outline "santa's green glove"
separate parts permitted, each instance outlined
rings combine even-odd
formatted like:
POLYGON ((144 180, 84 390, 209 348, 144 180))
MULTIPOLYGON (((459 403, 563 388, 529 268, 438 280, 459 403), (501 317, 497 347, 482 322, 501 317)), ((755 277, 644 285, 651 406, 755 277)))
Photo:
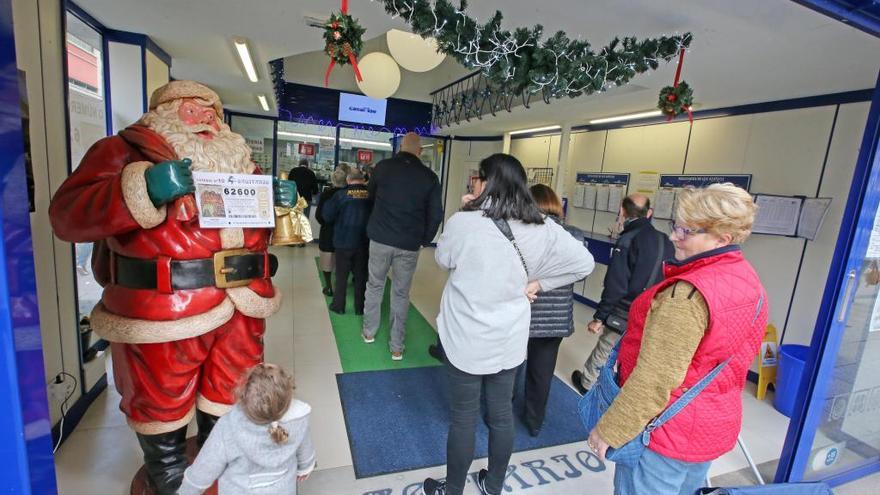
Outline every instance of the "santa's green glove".
POLYGON ((288 208, 293 207, 297 200, 296 182, 292 181, 273 178, 275 206, 288 207, 288 208))
POLYGON ((194 193, 195 188, 190 167, 192 163, 190 159, 159 162, 145 171, 145 177, 149 196, 153 204, 157 207, 166 204, 183 195, 194 193))

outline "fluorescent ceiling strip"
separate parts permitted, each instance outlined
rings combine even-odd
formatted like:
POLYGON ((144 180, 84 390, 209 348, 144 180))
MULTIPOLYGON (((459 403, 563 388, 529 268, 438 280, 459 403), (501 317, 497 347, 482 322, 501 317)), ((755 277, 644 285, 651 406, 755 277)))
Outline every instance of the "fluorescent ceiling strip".
POLYGON ((615 122, 622 121, 639 119, 658 116, 662 114, 660 110, 652 110, 654 111, 649 111, 629 114, 611 117, 596 119, 588 121, 591 124, 598 124, 615 122))
MULTIPOLYGON (((284 131, 278 131, 278 136, 296 137, 315 140, 328 139, 336 141, 334 136, 325 136, 301 133, 297 133, 284 131)), ((379 146, 385 148, 391 149, 391 144, 379 141, 364 140, 348 138, 340 138, 340 142, 346 142, 356 144, 361 144, 373 146, 379 146)))
POLYGON ((241 60, 247 76, 251 82, 258 82, 258 78, 255 67, 246 42, 240 38, 233 41, 237 51, 237 52, 241 60))
POLYGON ((562 127, 559 125, 551 125, 553 126, 548 126, 519 130, 514 131, 510 131, 509 134, 512 135, 522 134, 536 132, 547 131, 560 129, 562 127))
POLYGON ((261 94, 262 95, 258 95, 258 99, 263 111, 269 111, 269 107, 268 102, 266 96, 261 94))

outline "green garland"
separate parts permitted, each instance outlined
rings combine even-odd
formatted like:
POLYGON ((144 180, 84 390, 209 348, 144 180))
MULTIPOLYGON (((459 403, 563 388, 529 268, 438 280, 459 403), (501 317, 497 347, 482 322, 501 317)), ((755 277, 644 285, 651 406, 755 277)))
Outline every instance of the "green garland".
POLYGON ((502 14, 497 11, 489 21, 482 25, 465 13, 467 2, 462 0, 457 9, 449 0, 383 0, 386 12, 393 16, 400 16, 410 24, 413 32, 423 37, 435 37, 440 51, 452 57, 467 68, 481 71, 494 89, 508 95, 543 93, 545 98, 575 97, 602 91, 612 86, 620 86, 630 81, 635 75, 656 69, 661 61, 668 62, 691 43, 692 34, 638 40, 634 37, 615 38, 606 46, 594 53, 589 42, 570 39, 562 30, 542 41, 543 28, 540 24, 531 28, 519 27, 512 31, 501 29, 502 14))
POLYGON ((325 53, 338 64, 343 65, 351 63, 349 54, 353 54, 356 59, 358 57, 363 46, 362 37, 366 30, 351 15, 341 12, 332 14, 326 25, 323 37, 326 43, 325 49, 325 53))
POLYGON ((662 89, 659 96, 658 107, 665 116, 670 117, 675 117, 680 114, 688 111, 693 104, 693 91, 685 81, 680 81, 677 86, 667 86, 662 89))

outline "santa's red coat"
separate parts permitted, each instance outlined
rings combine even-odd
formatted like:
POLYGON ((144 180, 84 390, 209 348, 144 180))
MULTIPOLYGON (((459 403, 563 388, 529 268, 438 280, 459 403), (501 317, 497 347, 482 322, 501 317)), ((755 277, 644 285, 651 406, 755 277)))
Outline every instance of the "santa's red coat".
POLYGON ((50 219, 56 235, 63 240, 74 242, 97 242, 93 262, 96 280, 104 286, 102 300, 92 313, 92 329, 111 342, 142 343, 167 342, 201 335, 227 322, 236 310, 250 317, 265 318, 279 309, 279 296, 268 278, 254 280, 246 287, 227 289, 212 287, 173 291, 133 289, 114 284, 110 272, 110 250, 126 257, 164 261, 210 258, 219 250, 243 248, 257 253, 267 249, 271 229, 200 229, 193 196, 188 195, 158 209, 149 201, 143 171, 154 163, 178 158, 169 144, 158 134, 144 126, 134 125, 114 136, 104 138, 93 145, 77 168, 55 193, 50 206, 50 219))

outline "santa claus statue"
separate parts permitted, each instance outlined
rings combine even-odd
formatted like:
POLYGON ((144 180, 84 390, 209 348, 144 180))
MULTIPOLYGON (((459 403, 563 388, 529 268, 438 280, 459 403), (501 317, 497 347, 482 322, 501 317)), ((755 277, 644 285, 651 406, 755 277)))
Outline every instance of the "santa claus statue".
MULTIPOLYGON (((199 446, 204 442, 218 417, 230 410, 234 402, 233 392, 243 373, 263 360, 264 319, 278 311, 282 297, 269 280, 277 268, 277 259, 266 251, 271 229, 201 229, 193 195, 192 171, 244 174, 259 174, 244 139, 222 122, 222 105, 216 92, 194 81, 174 81, 156 90, 150 100, 150 111, 137 123, 94 144, 54 196, 50 206, 50 218, 57 237, 76 243, 95 242, 93 265, 96 280, 104 287, 102 298, 91 314, 92 330, 111 343, 115 384, 122 397, 120 405, 143 450, 146 472, 155 494, 175 494, 186 466, 185 448, 187 424, 196 416, 199 446)), ((275 205, 290 207, 296 198, 294 182, 275 180, 275 205)))

